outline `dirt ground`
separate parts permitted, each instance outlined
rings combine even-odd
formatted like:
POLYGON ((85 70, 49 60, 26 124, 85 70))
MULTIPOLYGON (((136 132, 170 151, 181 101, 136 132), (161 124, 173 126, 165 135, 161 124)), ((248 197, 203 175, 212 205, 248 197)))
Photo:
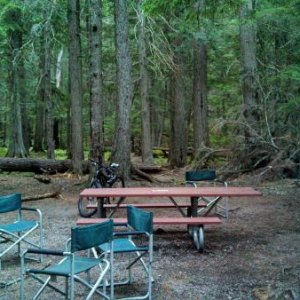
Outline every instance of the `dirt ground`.
MULTIPOLYGON (((300 180, 287 179, 263 184, 257 187, 263 193, 263 197, 247 198, 229 198, 230 207, 229 218, 223 220, 222 224, 205 228, 205 253, 198 253, 191 239, 184 227, 164 227, 163 230, 155 228, 154 257, 153 272, 155 280, 153 287, 153 299, 296 299, 300 299, 300 180)), ((70 233, 70 227, 74 225, 78 216, 77 201, 80 190, 84 188, 87 178, 75 178, 64 175, 51 177, 51 183, 45 185, 34 179, 32 174, 0 174, 0 195, 19 192, 25 197, 39 195, 50 192, 60 187, 62 188, 61 197, 49 198, 36 201, 28 201, 23 205, 39 208, 43 214, 45 246, 58 249, 62 249, 70 233)), ((19 259, 13 252, 3 258, 0 282, 10 282, 9 285, 0 284, 0 299, 19 299, 19 284, 17 280, 19 273, 19 259)), ((157 176, 162 185, 179 185, 183 183, 183 170, 167 171, 157 176)), ((142 272, 137 266, 135 281, 130 292, 144 292, 144 286, 137 281, 142 272)), ((26 282, 26 298, 28 300, 38 285, 29 278, 26 282)), ((231 185, 251 185, 251 180, 245 179, 228 183, 231 185)), ((49 290, 42 299, 62 299, 58 295, 49 290)), ((131 186, 149 185, 149 182, 133 181, 127 184, 131 186)), ((84 291, 79 289, 76 299, 82 299, 81 295, 84 291)), ((129 289, 116 290, 120 295, 129 289)), ((171 213, 160 210, 157 215, 171 213)), ((46 258, 43 264, 47 265, 51 258, 46 258)), ((0 243, 0 250, 6 245, 0 243)), ((6 219, 1 215, 1 222, 6 219)))

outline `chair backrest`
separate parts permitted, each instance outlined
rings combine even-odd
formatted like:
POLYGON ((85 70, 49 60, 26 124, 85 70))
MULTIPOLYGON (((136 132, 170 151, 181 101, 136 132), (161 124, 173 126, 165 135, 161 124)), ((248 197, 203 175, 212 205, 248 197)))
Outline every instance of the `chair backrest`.
POLYGON ((101 245, 101 244, 109 242, 113 239, 113 220, 109 220, 103 223, 81 226, 76 226, 71 229, 71 252, 74 252, 84 250, 101 245))
POLYGON ((152 212, 148 212, 133 206, 128 206, 127 208, 127 212, 128 224, 133 228, 138 231, 144 231, 150 234, 152 234, 153 230, 153 214, 152 212))
POLYGON ((4 213, 13 211, 17 210, 21 208, 21 194, 19 193, 15 193, 17 194, 12 194, 0 197, 0 213, 4 213))
POLYGON ((188 171, 185 173, 186 181, 207 181, 216 179, 216 171, 212 169, 205 169, 207 170, 192 171, 188 171))

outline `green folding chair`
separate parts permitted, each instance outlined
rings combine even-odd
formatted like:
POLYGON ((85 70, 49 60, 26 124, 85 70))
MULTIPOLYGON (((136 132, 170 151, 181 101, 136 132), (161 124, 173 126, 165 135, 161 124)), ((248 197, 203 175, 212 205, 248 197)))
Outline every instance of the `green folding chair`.
MULTIPOLYGON (((6 245, 2 251, 0 247, 0 271, 1 269, 1 265, 2 257, 6 254, 13 248, 17 245, 18 251, 19 256, 21 252, 21 244, 24 243, 31 246, 38 248, 42 248, 43 238, 42 218, 42 214, 39 209, 24 207, 22 205, 21 194, 17 193, 0 197, 0 214, 5 215, 5 219, 10 220, 5 223, 1 223, 4 218, 1 217, 0 230, 0 244, 6 245), (29 235, 35 230, 39 228, 39 235, 38 242, 33 241, 33 237, 29 235)), ((39 255, 39 259, 41 262, 42 257, 39 255)))
POLYGON ((91 290, 84 299, 90 299, 96 293, 106 299, 112 299, 111 295, 107 294, 106 283, 112 278, 106 278, 112 276, 112 270, 111 266, 113 261, 112 243, 113 235, 113 221, 110 220, 102 223, 84 226, 75 227, 71 229, 71 239, 69 240, 65 251, 61 251, 46 249, 29 249, 23 252, 21 256, 21 274, 20 297, 21 300, 25 299, 24 289, 25 285, 25 276, 27 275, 42 284, 41 288, 34 294, 33 299, 37 299, 47 286, 58 293, 65 296, 65 299, 75 299, 75 281, 80 283, 91 290), (41 254, 51 256, 64 257, 59 262, 44 268, 34 269, 36 268, 26 268, 25 263, 26 254, 41 254), (107 252, 96 258, 90 255, 92 248, 106 242, 109 250, 109 259, 107 252), (65 290, 61 289, 58 285, 58 277, 65 278, 65 290), (90 272, 95 266, 98 277, 96 280, 92 280, 90 272), (85 278, 79 275, 86 274, 85 278))
MULTIPOLYGON (((123 224, 114 224, 119 227, 125 226, 125 231, 121 229, 114 232, 113 250, 115 258, 117 254, 131 253, 135 255, 130 255, 129 262, 126 268, 126 275, 123 276, 124 278, 118 281, 113 281, 110 288, 114 289, 114 286, 132 284, 132 269, 137 263, 141 263, 147 277, 147 292, 142 295, 133 296, 117 299, 152 299, 152 282, 154 281, 152 275, 153 249, 153 213, 145 211, 141 209, 131 206, 127 206, 127 223, 123 224)), ((101 252, 105 252, 109 251, 109 244, 103 244, 99 246, 101 252)), ((115 268, 112 272, 116 274, 115 268)), ((123 255, 118 255, 119 256, 123 257, 123 255)))
MULTIPOLYGON (((186 184, 196 187, 202 184, 206 186, 222 186, 227 187, 228 185, 226 181, 219 180, 216 175, 216 171, 212 169, 208 169, 204 170, 192 171, 187 171, 185 174, 186 184)), ((220 196, 216 197, 201 197, 201 200, 207 205, 202 207, 198 210, 198 214, 206 216, 215 208, 215 213, 223 217, 228 218, 228 201, 227 197, 224 198, 220 196)))

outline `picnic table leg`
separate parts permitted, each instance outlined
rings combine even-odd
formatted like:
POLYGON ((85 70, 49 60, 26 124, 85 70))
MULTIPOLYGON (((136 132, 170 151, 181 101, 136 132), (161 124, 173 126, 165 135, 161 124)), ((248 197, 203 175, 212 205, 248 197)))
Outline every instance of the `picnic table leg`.
MULTIPOLYGON (((202 252, 204 249, 204 226, 202 225, 198 226, 188 226, 188 231, 192 237, 195 245, 198 251, 202 252)), ((188 211, 188 216, 193 217, 197 217, 198 215, 198 202, 199 198, 197 197, 191 197, 191 205, 188 211)))
POLYGON ((98 210, 97 208, 98 216, 100 218, 106 218, 106 209, 104 207, 104 199, 106 198, 97 198, 97 206, 98 210))
POLYGON ((198 209, 198 197, 191 197, 191 205, 190 216, 193 217, 197 217, 198 213, 197 211, 198 209))

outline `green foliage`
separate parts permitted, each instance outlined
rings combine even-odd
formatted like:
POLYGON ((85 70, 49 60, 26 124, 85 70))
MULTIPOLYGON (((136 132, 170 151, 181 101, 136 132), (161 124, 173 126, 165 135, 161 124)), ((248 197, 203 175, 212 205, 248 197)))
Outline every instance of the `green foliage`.
POLYGON ((283 80, 290 81, 294 81, 295 84, 299 85, 300 83, 300 65, 292 64, 286 67, 280 72, 279 77, 283 80))
POLYGON ((7 147, 0 147, 0 157, 5 157, 7 153, 7 147))
MULTIPOLYGON (((234 126, 223 125, 240 118, 242 101, 241 82, 242 82, 239 37, 239 11, 242 0, 214 1, 182 0, 165 1, 161 0, 145 0, 142 5, 146 18, 146 31, 148 46, 148 58, 151 80, 150 97, 152 106, 164 120, 163 144, 167 146, 167 133, 169 126, 168 106, 164 104, 172 82, 168 83, 169 72, 175 70, 174 53, 178 52, 184 56, 185 77, 182 85, 185 90, 187 106, 191 107, 193 79, 193 40, 198 39, 206 43, 208 51, 208 71, 210 135, 211 146, 215 148, 228 146, 236 139, 234 126)), ((299 0, 256 0, 255 14, 251 14, 251 22, 257 23, 258 32, 257 39, 257 57, 259 72, 258 104, 261 112, 260 119, 268 118, 271 135, 278 137, 284 133, 299 137, 299 126, 300 36, 299 0)), ((27 116, 34 129, 36 110, 36 102, 40 97, 39 92, 41 74, 39 65, 43 49, 42 41, 44 25, 47 19, 51 21, 51 51, 53 68, 55 72, 55 60, 59 50, 63 48, 65 52, 63 57, 62 66, 63 85, 58 89, 52 83, 52 98, 54 102, 54 116, 59 122, 62 145, 67 143, 67 124, 70 102, 68 89, 67 50, 68 45, 67 32, 67 1, 18 1, 0 0, 0 79, 1 103, 8 102, 1 99, 9 98, 6 82, 8 78, 7 34, 8 30, 22 30, 23 40, 22 54, 24 58, 26 98, 21 100, 26 104, 27 116)), ((112 146, 115 126, 116 70, 114 36, 113 1, 103 1, 103 32, 102 36, 103 50, 102 58, 103 74, 103 93, 106 100, 104 125, 105 145, 112 146)), ((84 134, 86 138, 86 159, 89 151, 89 131, 88 44, 85 21, 82 17, 82 30, 84 98, 84 134)), ((138 83, 139 75, 136 39, 136 28, 135 1, 130 1, 129 9, 130 22, 131 51, 133 59, 133 80, 138 83)), ((141 124, 138 85, 135 89, 137 95, 134 100, 131 115, 131 131, 133 136, 139 139, 141 134, 141 124)), ((58 148, 55 154, 57 159, 66 159, 66 151, 58 148)), ((8 105, 4 104, 0 110, 0 120, 8 112, 8 105)), ((159 164, 167 164, 167 159, 160 156, 154 160, 159 164)), ((46 158, 46 152, 41 153, 31 153, 31 157, 46 158)), ((268 133, 264 126, 257 131, 265 137, 268 133)), ((8 149, 0 147, 0 156, 5 156, 8 149)), ((152 127, 162 125, 158 122, 152 127)), ((106 152, 107 160, 110 154, 106 152)))
POLYGON ((299 118, 300 112, 300 96, 292 98, 286 103, 281 104, 280 111, 281 113, 288 114, 292 114, 296 117, 294 118, 299 118))
POLYGON ((153 151, 154 164, 162 166, 164 166, 168 165, 168 159, 164 154, 162 150, 157 149, 153 149, 152 153, 153 151))
MULTIPOLYGON (((300 135, 300 130, 299 132, 300 124, 300 117, 299 119, 300 113, 300 96, 298 96, 293 98, 289 99, 289 101, 280 105, 279 112, 281 114, 281 118, 283 118, 288 129, 288 133, 289 131, 294 139, 295 142, 299 141, 300 135)), ((292 140, 289 142, 293 142, 292 140)))
POLYGON ((55 149, 55 158, 58 160, 65 160, 67 157, 67 151, 64 149, 55 149))
POLYGON ((21 21, 23 12, 21 7, 17 5, 17 4, 13 2, 8 2, 3 8, 1 12, 0 19, 1 24, 5 26, 6 30, 18 31, 22 31, 23 30, 21 21))

